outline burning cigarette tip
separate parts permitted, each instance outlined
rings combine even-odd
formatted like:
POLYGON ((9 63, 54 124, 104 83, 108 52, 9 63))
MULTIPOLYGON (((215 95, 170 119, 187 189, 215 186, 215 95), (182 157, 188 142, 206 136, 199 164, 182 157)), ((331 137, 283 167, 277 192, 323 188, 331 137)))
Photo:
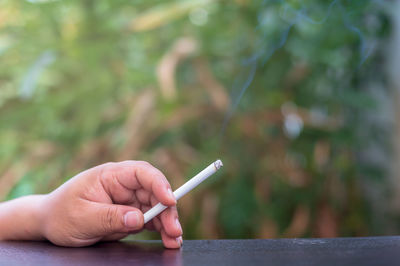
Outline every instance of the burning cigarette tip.
POLYGON ((217 171, 219 169, 223 166, 223 164, 221 160, 218 160, 214 162, 214 165, 217 171))

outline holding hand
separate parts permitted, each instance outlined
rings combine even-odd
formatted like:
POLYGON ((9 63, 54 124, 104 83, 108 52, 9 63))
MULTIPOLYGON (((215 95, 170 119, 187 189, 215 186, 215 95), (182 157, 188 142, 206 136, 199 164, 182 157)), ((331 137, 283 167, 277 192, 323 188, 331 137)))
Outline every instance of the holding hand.
POLYGON ((165 248, 179 248, 182 244, 182 229, 177 216, 176 202, 169 183, 163 174, 149 163, 140 161, 126 161, 117 163, 107 163, 90 169, 79 174, 68 181, 50 194, 42 196, 30 196, 0 204, 0 239, 47 239, 57 245, 68 246, 87 246, 100 241, 119 240, 130 234, 139 232, 144 228, 143 219, 143 213, 159 202, 170 207, 144 226, 148 229, 160 231, 165 248), (25 234, 8 232, 3 234, 2 230, 8 230, 7 222, 17 224, 24 227, 25 234), (31 220, 23 222, 19 220, 24 218, 24 214, 19 213, 25 208, 25 216, 30 214, 31 220), (10 220, 11 212, 15 212, 15 208, 20 208, 18 213, 14 213, 15 218, 10 220), (25 224, 29 222, 34 224, 25 224))

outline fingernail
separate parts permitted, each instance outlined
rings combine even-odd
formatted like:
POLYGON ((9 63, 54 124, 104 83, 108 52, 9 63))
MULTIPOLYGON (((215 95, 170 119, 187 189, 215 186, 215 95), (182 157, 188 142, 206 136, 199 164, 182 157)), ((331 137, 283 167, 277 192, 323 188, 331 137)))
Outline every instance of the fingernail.
POLYGON ((178 219, 177 217, 175 220, 176 226, 182 233, 182 228, 180 223, 178 219))
POLYGON ((134 211, 129 211, 131 212, 127 212, 124 216, 124 222, 125 226, 130 228, 134 228, 138 227, 138 226, 140 222, 140 218, 138 213, 134 211))
POLYGON ((178 246, 182 246, 183 242, 182 236, 181 236, 177 238, 176 237, 176 242, 180 245, 178 246))
POLYGON ((167 190, 170 198, 174 200, 176 204, 176 200, 174 195, 171 189, 172 188, 168 188, 167 190))

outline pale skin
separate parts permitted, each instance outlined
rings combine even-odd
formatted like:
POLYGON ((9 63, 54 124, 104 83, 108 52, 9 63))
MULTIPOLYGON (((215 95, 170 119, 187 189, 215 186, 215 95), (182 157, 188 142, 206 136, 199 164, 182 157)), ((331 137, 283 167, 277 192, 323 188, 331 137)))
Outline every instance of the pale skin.
POLYGON ((91 245, 100 241, 112 241, 122 239, 128 235, 137 233, 144 229, 159 231, 165 248, 179 248, 182 244, 182 228, 180 224, 176 207, 176 201, 168 181, 161 171, 146 162, 140 161, 125 161, 116 163, 108 163, 94 167, 78 174, 49 194, 43 195, 31 195, 0 203, 0 240, 50 240, 53 244, 61 246, 78 247, 91 245), (144 226, 143 213, 159 202, 170 207, 144 226))

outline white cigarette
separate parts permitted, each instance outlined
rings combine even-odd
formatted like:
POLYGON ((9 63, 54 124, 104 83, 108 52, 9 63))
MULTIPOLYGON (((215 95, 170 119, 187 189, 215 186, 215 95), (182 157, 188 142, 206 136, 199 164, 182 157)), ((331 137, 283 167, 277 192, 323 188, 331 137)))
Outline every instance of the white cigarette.
MULTIPOLYGON (((217 160, 188 181, 176 190, 173 193, 176 199, 177 200, 178 200, 197 186, 223 166, 222 162, 221 160, 217 160)), ((152 219, 163 211, 168 207, 160 203, 158 203, 149 210, 144 214, 144 223, 146 223, 152 219)))

